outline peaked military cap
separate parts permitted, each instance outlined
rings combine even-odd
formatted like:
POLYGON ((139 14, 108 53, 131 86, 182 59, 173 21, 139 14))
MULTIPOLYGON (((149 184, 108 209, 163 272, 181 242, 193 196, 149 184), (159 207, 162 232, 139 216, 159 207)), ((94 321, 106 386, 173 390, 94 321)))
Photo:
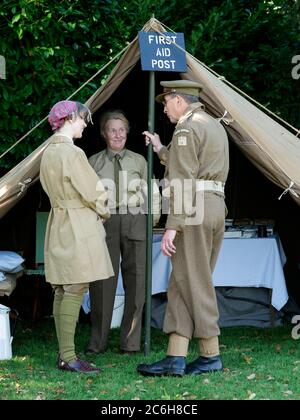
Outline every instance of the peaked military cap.
POLYGON ((161 81, 160 83, 164 88, 163 93, 160 94, 155 97, 156 101, 162 103, 164 100, 165 95, 172 94, 172 93, 176 94, 180 94, 180 93, 194 96, 199 97, 200 93, 203 88, 203 86, 199 83, 194 81, 188 80, 176 80, 172 81, 161 81))

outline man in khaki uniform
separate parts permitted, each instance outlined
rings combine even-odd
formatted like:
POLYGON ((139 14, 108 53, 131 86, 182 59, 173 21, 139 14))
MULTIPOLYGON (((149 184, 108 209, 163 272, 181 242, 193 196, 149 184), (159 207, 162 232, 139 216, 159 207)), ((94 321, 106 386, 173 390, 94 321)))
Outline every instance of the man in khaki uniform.
MULTIPOLYGON (((115 275, 106 281, 93 283, 90 288, 91 312, 91 336, 89 345, 86 351, 87 354, 103 353, 106 349, 112 318, 119 271, 120 255, 122 259, 121 268, 125 297, 125 306, 120 331, 120 350, 127 353, 140 351, 142 313, 145 297, 145 268, 146 246, 146 210, 143 206, 147 203, 147 163, 143 156, 129 150, 125 147, 129 130, 129 122, 121 111, 116 110, 104 113, 100 120, 101 135, 105 140, 107 145, 106 149, 91 157, 89 161, 108 191, 108 205, 112 217, 105 223, 106 239, 114 269, 115 275)), ((159 215, 159 194, 154 194, 154 223, 158 223, 159 215)))
POLYGON ((172 123, 177 123, 169 150, 162 146, 158 135, 144 132, 147 141, 152 143, 162 162, 166 164, 166 176, 171 184, 170 203, 170 210, 161 247, 163 254, 172 257, 173 268, 168 289, 168 301, 163 329, 169 336, 169 343, 166 358, 153 364, 142 364, 138 366, 138 372, 147 376, 198 374, 222 369, 218 339, 219 332, 218 321, 219 317, 215 292, 212 282, 212 276, 223 237, 226 208, 224 200, 224 187, 229 168, 229 158, 227 134, 220 122, 207 114, 198 99, 201 88, 201 84, 191 81, 182 80, 178 81, 160 82, 165 91, 155 99, 164 104, 164 111, 172 123), (191 337, 199 338, 199 358, 186 366, 186 358, 191 337), (180 187, 184 193, 180 195, 180 187))

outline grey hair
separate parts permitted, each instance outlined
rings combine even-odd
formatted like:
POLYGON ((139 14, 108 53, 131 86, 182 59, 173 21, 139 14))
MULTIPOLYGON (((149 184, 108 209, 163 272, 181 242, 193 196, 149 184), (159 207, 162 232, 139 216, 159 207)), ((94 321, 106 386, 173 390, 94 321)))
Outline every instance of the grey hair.
POLYGON ((199 102, 199 97, 195 96, 196 95, 191 95, 180 93, 177 94, 177 95, 182 97, 186 102, 190 104, 190 103, 194 103, 199 102))
POLYGON ((106 124, 111 120, 121 120, 124 124, 128 135, 130 128, 129 122, 122 110, 110 110, 106 112, 100 117, 100 132, 103 138, 105 138, 105 132, 106 124))

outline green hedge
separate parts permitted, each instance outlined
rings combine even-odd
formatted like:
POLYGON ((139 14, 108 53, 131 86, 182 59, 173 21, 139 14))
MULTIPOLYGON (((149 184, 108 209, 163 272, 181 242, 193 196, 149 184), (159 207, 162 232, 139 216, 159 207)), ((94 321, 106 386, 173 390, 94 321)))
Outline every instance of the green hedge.
MULTIPOLYGON (((64 0, 60 1, 38 0, 2 0, 0 15, 0 55, 6 59, 6 79, 0 79, 0 130, 1 134, 0 153, 4 151, 45 116, 55 101, 66 98, 130 42, 152 15, 174 30, 185 33, 186 47, 194 55, 230 81, 294 125, 300 126, 299 87, 300 81, 292 79, 292 57, 300 53, 299 35, 298 3, 293 1, 224 1, 204 0, 200 2, 193 0, 150 0, 64 0)), ((50 133, 49 127, 45 124, 1 160, 0 167, 8 169, 14 165, 40 144, 50 133)), ((85 87, 75 99, 85 101, 103 81, 111 69, 85 87)))

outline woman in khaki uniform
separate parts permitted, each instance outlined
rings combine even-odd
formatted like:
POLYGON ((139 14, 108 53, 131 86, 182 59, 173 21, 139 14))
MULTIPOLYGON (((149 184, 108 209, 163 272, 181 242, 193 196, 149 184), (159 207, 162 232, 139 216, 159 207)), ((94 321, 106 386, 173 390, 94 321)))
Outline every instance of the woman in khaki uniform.
POLYGON ((40 171, 40 181, 50 200, 51 206, 45 240, 45 265, 46 281, 52 284, 54 295, 53 312, 59 348, 58 369, 83 373, 98 373, 101 371, 86 362, 76 357, 74 341, 75 330, 84 293, 88 290, 89 284, 97 280, 109 278, 113 275, 113 271, 105 240, 105 232, 101 219, 109 219, 109 212, 106 207, 107 195, 101 182, 90 166, 84 152, 73 144, 73 139, 80 138, 90 116, 88 108, 78 102, 68 101, 60 101, 52 108, 49 115, 49 122, 55 133, 52 137, 49 145, 43 154, 40 171))
MULTIPOLYGON (((146 216, 144 206, 147 193, 147 163, 143 156, 127 149, 126 144, 129 127, 129 123, 122 111, 114 110, 105 113, 101 116, 100 123, 101 135, 106 142, 107 148, 91 157, 89 161, 108 191, 108 204, 111 214, 111 218, 105 225, 107 244, 115 273, 113 277, 103 282, 95 282, 90 286, 91 308, 91 336, 89 345, 85 352, 90 355, 101 353, 106 351, 113 312, 121 256, 121 268, 125 297, 124 312, 120 329, 120 352, 125 353, 132 353, 140 350, 142 314, 145 297, 145 268, 146 246, 146 216)), ((153 203, 154 225, 159 221, 159 190, 153 193, 153 203)))

